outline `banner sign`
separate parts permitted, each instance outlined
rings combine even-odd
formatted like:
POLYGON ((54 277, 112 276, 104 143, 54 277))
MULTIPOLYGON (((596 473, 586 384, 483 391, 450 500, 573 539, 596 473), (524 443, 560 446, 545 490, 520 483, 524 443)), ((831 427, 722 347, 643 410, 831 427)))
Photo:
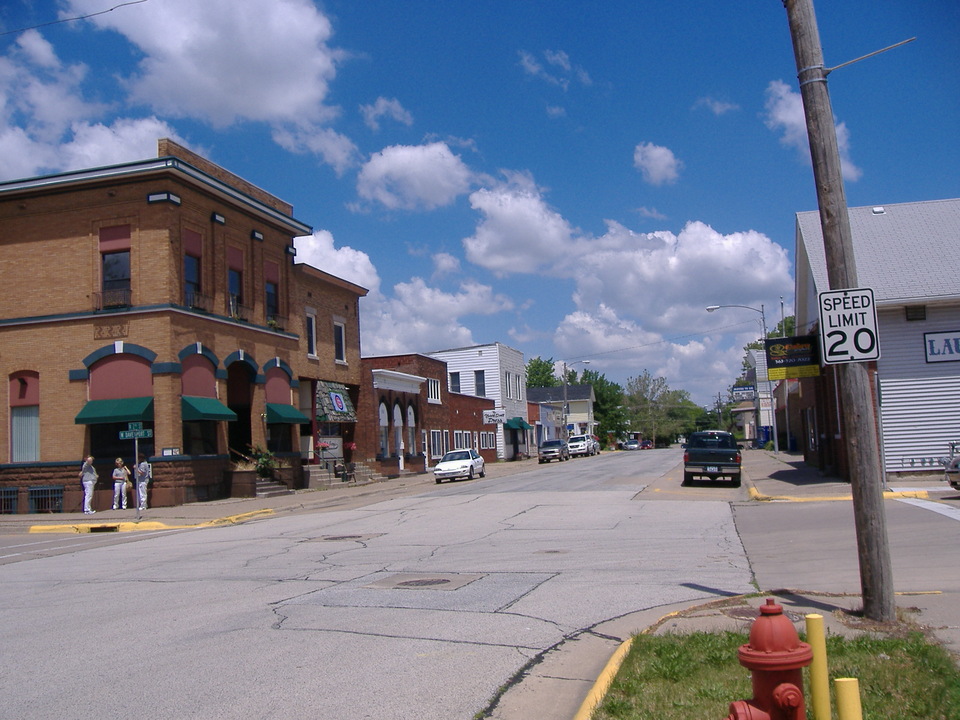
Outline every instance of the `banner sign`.
POLYGON ((731 393, 735 401, 748 401, 753 400, 756 390, 755 385, 740 385, 731 387, 731 393))
POLYGON ((773 380, 781 380, 791 378, 815 377, 820 375, 820 366, 818 352, 818 337, 813 335, 782 338, 765 339, 765 345, 768 379, 773 380))

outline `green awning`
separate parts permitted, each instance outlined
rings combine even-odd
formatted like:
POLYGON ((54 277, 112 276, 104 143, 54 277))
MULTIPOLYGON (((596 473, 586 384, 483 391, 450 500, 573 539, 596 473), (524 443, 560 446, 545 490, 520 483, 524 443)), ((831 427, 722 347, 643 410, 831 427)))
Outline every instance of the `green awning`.
POLYGON ((222 421, 237 421, 237 414, 215 398, 191 396, 182 396, 181 401, 182 421, 199 421, 203 420, 222 421))
POLYGON ((312 421, 297 409, 291 405, 271 403, 266 403, 266 418, 267 424, 308 424, 312 421))
POLYGON ((357 422, 356 413, 346 386, 341 383, 318 381, 316 396, 318 422, 357 422))
POLYGON ((100 424, 137 421, 150 421, 154 420, 153 403, 153 397, 139 397, 104 400, 95 400, 89 401, 75 418, 75 424, 100 424))
POLYGON ((533 429, 533 426, 529 425, 525 420, 518 416, 507 420, 504 424, 505 428, 520 430, 524 430, 533 429))

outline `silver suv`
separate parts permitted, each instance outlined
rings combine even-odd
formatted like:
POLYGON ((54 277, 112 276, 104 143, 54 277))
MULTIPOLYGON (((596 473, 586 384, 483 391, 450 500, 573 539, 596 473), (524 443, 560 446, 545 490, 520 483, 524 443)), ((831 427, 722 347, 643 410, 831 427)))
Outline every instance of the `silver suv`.
POLYGON ((570 459, 567 443, 561 440, 547 440, 540 445, 538 451, 538 460, 541 464, 555 459, 562 462, 570 459))

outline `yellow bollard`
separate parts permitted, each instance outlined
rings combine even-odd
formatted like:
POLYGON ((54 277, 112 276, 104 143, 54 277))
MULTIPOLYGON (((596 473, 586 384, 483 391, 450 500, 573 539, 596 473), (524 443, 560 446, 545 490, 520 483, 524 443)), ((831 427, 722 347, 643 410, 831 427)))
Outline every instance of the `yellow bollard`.
POLYGON ((813 655, 810 667, 810 681, 811 707, 814 720, 831 720, 831 712, 826 645, 825 640, 823 615, 810 613, 805 616, 806 623, 807 641, 811 647, 813 655))
POLYGON ((862 712, 859 689, 858 678, 837 678, 834 682, 836 695, 838 715, 839 720, 862 720, 862 712))

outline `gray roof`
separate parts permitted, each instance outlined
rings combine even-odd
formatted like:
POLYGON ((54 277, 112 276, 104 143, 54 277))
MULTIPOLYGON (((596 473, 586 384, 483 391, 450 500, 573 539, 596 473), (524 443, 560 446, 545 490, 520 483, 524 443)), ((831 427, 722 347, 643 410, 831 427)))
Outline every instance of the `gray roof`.
MULTIPOLYGON (((564 398, 564 390, 562 385, 558 386, 538 388, 527 388, 527 400, 534 403, 555 402, 563 402, 564 398)), ((586 384, 582 385, 567 385, 567 401, 593 400, 593 385, 586 384)))
MULTIPOLYGON (((878 303, 885 301, 889 304, 937 300, 960 299, 960 199, 940 200, 880 206, 854 207, 848 209, 857 268, 858 286, 872 288, 878 303)), ((808 258, 817 293, 830 290, 818 211, 797 213, 797 251, 798 263, 803 253, 808 258)))

